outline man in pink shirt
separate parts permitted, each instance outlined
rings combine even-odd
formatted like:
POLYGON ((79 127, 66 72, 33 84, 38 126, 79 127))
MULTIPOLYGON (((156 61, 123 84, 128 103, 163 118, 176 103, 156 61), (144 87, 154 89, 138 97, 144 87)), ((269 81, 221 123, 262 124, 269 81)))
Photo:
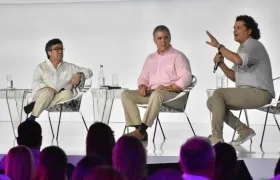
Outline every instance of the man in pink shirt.
MULTIPOLYGON (((146 141, 147 137, 146 129, 151 126, 159 113, 162 105, 167 101, 176 97, 178 93, 190 85, 192 81, 192 75, 189 61, 183 53, 173 48, 171 44, 171 35, 169 30, 166 26, 160 25, 155 28, 153 32, 153 38, 158 50, 148 56, 145 62, 141 73, 138 79, 138 90, 127 90, 122 93, 121 98, 124 110, 127 126, 135 127, 137 129, 127 135, 136 136, 138 139, 146 141), (145 114, 141 123, 141 118, 137 104, 148 104, 145 114)), ((182 109, 186 103, 186 97, 182 97, 174 101, 166 104, 175 108, 182 109)))

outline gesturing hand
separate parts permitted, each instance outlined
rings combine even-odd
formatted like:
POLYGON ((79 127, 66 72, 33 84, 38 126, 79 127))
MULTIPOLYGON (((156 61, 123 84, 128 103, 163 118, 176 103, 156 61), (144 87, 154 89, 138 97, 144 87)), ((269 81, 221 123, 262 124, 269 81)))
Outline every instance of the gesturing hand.
POLYGON ((206 31, 206 32, 210 39, 210 43, 209 41, 206 41, 206 43, 214 47, 218 48, 220 44, 219 43, 216 39, 212 34, 209 33, 211 32, 206 31))

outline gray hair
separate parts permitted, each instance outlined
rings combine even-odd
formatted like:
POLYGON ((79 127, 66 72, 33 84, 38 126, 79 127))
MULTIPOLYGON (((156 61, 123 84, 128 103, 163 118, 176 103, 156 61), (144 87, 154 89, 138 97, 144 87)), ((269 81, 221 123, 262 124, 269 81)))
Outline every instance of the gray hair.
POLYGON ((180 162, 183 168, 183 170, 188 172, 189 173, 195 172, 197 171, 206 169, 211 167, 212 164, 215 159, 215 153, 214 149, 211 144, 211 143, 208 139, 204 137, 200 137, 196 136, 189 139, 181 146, 180 155, 180 162))

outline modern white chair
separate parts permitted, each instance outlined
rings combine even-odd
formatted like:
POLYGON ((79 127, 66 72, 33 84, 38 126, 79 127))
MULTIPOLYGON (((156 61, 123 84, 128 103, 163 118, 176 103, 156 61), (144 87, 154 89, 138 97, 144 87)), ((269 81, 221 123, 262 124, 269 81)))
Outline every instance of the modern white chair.
MULTIPOLYGON (((267 120, 268 116, 268 114, 273 114, 274 119, 277 126, 280 132, 280 127, 278 122, 276 118, 276 115, 280 114, 280 97, 279 95, 278 101, 271 103, 259 108, 257 108, 255 109, 261 111, 266 112, 266 114, 264 124, 262 135, 260 146, 262 149, 263 140, 266 127, 267 120)), ((249 123, 247 113, 245 109, 244 112, 245 110, 245 114, 248 127, 249 125, 249 123)), ((273 79, 273 82, 275 82, 275 81, 280 79, 280 77, 278 77, 273 79)), ((241 111, 239 116, 240 118, 241 113, 241 111)), ((236 130, 235 132, 234 130, 234 135, 235 135, 236 130)), ((234 138, 234 136, 232 137, 234 138)))
MULTIPOLYGON (((196 135, 189 118, 185 110, 187 105, 188 100, 190 92, 195 86, 197 82, 196 76, 192 75, 192 84, 188 87, 185 89, 174 98, 166 102, 164 103, 166 103, 177 100, 177 99, 182 97, 185 96, 186 100, 185 106, 181 109, 177 109, 172 107, 165 104, 162 105, 160 112, 169 113, 183 113, 186 117, 194 135, 196 135)), ((155 128, 153 137, 153 141, 155 140, 155 136, 157 128, 157 124, 159 124, 164 140, 166 139, 162 126, 160 122, 159 115, 158 115, 156 119, 155 128)), ((123 133, 124 134, 127 129, 128 131, 128 126, 125 126, 123 133)), ((147 108, 147 105, 139 105, 139 107, 146 108, 147 108)))
POLYGON ((73 87, 72 91, 74 95, 73 98, 70 99, 66 101, 61 102, 52 107, 51 107, 45 111, 48 111, 48 116, 50 124, 53 137, 54 139, 54 134, 50 116, 50 113, 59 112, 59 119, 58 123, 57 134, 56 139, 58 139, 60 124, 61 120, 61 116, 63 112, 79 112, 82 118, 82 119, 87 131, 88 131, 88 128, 85 121, 82 113, 80 110, 81 103, 83 95, 90 90, 92 84, 91 79, 87 79, 83 76, 82 75, 80 83, 74 88, 73 87))

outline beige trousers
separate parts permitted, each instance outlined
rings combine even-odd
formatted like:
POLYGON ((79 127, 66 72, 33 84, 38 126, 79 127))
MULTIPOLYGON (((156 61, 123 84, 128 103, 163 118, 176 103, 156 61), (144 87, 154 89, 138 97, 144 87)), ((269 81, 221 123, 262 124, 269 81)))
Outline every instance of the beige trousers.
POLYGON ((39 117, 42 112, 47 109, 59 103, 60 102, 70 99, 73 97, 73 93, 71 91, 67 90, 65 90, 55 94, 51 89, 47 88, 43 88, 43 89, 38 90, 34 96, 32 101, 36 101, 32 113, 33 116, 39 117))
POLYGON ((207 104, 208 108, 212 113, 212 135, 219 138, 223 138, 223 121, 232 128, 238 131, 240 128, 246 126, 246 125, 239 120, 230 110, 254 109, 268 104, 272 101, 272 97, 268 91, 256 88, 221 88, 214 91, 213 96, 208 99, 207 104))
MULTIPOLYGON (((121 95, 121 99, 124 110, 125 117, 127 126, 131 126, 140 125, 141 123, 141 119, 139 110, 137 104, 147 104, 147 108, 143 118, 143 123, 150 127, 152 126, 155 119, 158 115, 163 104, 167 101, 174 98, 178 95, 178 93, 172 92, 170 92, 166 90, 157 90, 153 91, 151 95, 146 97, 140 96, 138 90, 125 90, 121 95)), ((180 109, 185 107, 186 101, 186 97, 184 96, 174 101, 166 103, 166 105, 176 108, 180 109)))

